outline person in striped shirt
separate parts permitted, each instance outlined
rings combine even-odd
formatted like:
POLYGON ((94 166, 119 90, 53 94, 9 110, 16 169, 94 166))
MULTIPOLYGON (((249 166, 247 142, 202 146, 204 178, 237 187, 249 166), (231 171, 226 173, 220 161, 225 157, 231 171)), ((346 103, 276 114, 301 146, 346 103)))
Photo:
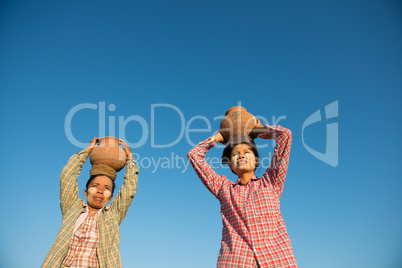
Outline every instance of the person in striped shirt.
POLYGON ((96 136, 90 143, 88 147, 72 156, 63 170, 60 177, 60 203, 62 214, 62 225, 42 265, 49 268, 60 267, 80 268, 97 267, 101 268, 108 267, 122 267, 119 248, 120 239, 119 226, 124 218, 137 190, 138 176, 138 169, 129 147, 124 141, 120 139, 120 144, 124 145, 124 149, 127 155, 126 166, 126 172, 124 176, 124 182, 117 195, 109 206, 105 206, 112 200, 115 186, 116 171, 110 167, 102 164, 95 164, 90 171, 90 177, 86 185, 85 195, 87 203, 79 198, 79 191, 77 181, 83 165, 93 149, 100 140, 96 136))
POLYGON ((292 137, 291 131, 281 126, 258 126, 264 129, 264 133, 258 136, 263 139, 274 139, 276 144, 270 166, 266 170, 262 177, 257 177, 254 172, 259 164, 259 156, 256 144, 253 140, 245 136, 239 136, 228 141, 222 155, 222 163, 228 164, 233 173, 237 175, 237 181, 233 182, 226 177, 217 174, 205 159, 205 154, 219 142, 224 142, 223 136, 219 133, 201 142, 188 152, 188 157, 195 171, 205 186, 220 201, 223 228, 222 233, 221 248, 219 254, 217 268, 239 268, 298 267, 296 262, 283 218, 280 211, 280 200, 287 171, 292 137))

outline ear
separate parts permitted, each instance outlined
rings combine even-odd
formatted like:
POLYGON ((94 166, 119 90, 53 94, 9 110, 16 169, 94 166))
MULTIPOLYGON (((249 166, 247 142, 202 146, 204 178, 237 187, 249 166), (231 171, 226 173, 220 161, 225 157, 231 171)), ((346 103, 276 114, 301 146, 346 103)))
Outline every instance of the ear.
POLYGON ((260 161, 258 157, 255 157, 255 167, 256 169, 259 165, 259 161, 260 161))
POLYGON ((88 190, 86 190, 88 189, 84 190, 85 198, 88 199, 88 192, 87 194, 88 190))
POLYGON ((237 176, 237 174, 238 173, 234 172, 232 162, 229 162, 228 165, 232 173, 236 174, 237 176))
POLYGON ((233 168, 232 161, 229 161, 228 165, 231 170, 233 171, 233 168))

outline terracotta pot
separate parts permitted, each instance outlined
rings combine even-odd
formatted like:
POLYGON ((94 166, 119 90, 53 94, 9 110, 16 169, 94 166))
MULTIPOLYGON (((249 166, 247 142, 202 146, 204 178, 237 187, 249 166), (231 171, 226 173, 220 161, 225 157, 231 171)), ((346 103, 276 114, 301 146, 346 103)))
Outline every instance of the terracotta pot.
POLYGON ((252 131, 259 122, 259 120, 255 118, 252 114, 248 113, 244 107, 240 106, 236 106, 231 108, 226 111, 225 116, 221 122, 219 131, 225 139, 224 143, 226 143, 232 138, 239 136, 250 136, 250 138, 254 139, 258 136, 254 134, 253 135, 252 131))
POLYGON ((125 166, 127 156, 123 148, 119 144, 119 139, 115 137, 111 137, 107 136, 109 137, 104 137, 99 140, 99 145, 95 147, 92 151, 90 155, 90 161, 92 165, 97 164, 104 164, 110 166, 118 172, 125 166))

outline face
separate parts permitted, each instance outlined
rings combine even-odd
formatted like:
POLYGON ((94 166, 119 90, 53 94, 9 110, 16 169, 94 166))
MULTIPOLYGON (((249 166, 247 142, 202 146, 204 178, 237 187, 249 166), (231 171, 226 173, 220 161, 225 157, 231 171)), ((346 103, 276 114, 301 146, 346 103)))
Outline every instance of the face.
POLYGON ((233 172, 237 174, 249 172, 254 172, 256 165, 256 161, 258 160, 255 156, 249 145, 245 144, 239 144, 234 147, 231 153, 231 159, 229 165, 233 172))
POLYGON ((113 197, 112 192, 113 183, 111 179, 108 177, 103 175, 99 175, 94 178, 90 183, 87 190, 85 190, 85 196, 87 199, 87 203, 89 207, 96 209, 100 209, 106 205, 112 198, 113 197))

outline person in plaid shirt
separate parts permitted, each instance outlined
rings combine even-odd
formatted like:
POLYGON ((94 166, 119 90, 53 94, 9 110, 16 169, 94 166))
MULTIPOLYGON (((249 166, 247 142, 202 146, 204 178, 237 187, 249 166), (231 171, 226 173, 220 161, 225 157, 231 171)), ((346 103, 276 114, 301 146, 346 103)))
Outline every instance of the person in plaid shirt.
POLYGON ((87 203, 80 199, 77 181, 83 165, 100 138, 95 137, 86 149, 72 156, 63 170, 60 177, 60 204, 63 216, 61 228, 44 261, 42 267, 52 268, 57 267, 84 268, 93 267, 122 267, 121 263, 119 247, 120 238, 119 227, 124 218, 137 190, 138 174, 138 169, 129 146, 121 139, 119 143, 124 145, 124 149, 127 155, 126 170, 122 187, 110 206, 106 206, 108 202, 112 200, 115 185, 116 171, 110 167, 102 164, 94 164, 90 172, 90 178, 87 183, 85 193, 87 203))
POLYGON ((221 248, 219 254, 217 268, 236 268, 297 267, 290 240, 288 236, 285 224, 280 211, 280 204, 279 200, 281 196, 287 171, 292 137, 291 131, 281 126, 263 126, 265 132, 258 137, 264 139, 274 139, 276 144, 270 166, 262 177, 258 178, 254 173, 259 163, 259 157, 256 144, 248 137, 238 137, 229 141, 222 154, 222 163, 228 164, 230 168, 238 177, 235 183, 223 176, 217 174, 205 160, 205 154, 219 142, 223 142, 225 138, 219 133, 201 142, 188 152, 188 157, 195 171, 205 186, 220 201, 223 227, 222 232, 221 248))

